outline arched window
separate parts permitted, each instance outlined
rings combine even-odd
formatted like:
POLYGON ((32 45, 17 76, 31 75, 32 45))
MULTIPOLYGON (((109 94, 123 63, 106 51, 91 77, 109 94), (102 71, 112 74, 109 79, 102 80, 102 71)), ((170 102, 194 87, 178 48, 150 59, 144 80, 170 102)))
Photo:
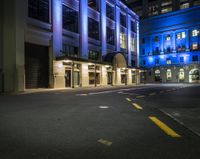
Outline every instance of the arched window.
POLYGON ((184 69, 180 69, 179 72, 179 80, 182 81, 184 80, 185 76, 185 74, 184 69))
POLYGON ((192 69, 189 73, 189 82, 198 82, 200 79, 200 73, 199 69, 192 69))
POLYGON ((171 69, 167 69, 166 76, 168 81, 172 79, 172 74, 171 69))

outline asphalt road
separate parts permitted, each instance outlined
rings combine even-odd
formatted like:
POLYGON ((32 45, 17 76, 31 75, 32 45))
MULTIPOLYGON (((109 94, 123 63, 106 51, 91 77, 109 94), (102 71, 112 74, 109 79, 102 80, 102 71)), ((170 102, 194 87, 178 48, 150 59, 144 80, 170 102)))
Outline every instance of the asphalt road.
POLYGON ((200 155, 200 94, 200 85, 180 85, 172 84, 170 85, 154 85, 120 88, 62 90, 36 93, 13 95, 0 95, 0 159, 198 159, 200 155))

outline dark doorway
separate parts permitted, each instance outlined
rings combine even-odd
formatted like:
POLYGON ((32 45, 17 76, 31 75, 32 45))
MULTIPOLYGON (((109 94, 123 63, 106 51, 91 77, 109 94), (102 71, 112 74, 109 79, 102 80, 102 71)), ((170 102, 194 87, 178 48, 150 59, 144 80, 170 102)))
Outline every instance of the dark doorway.
POLYGON ((107 84, 110 85, 112 84, 112 72, 108 72, 107 75, 107 81, 108 79, 107 84))
POLYGON ((65 87, 71 87, 71 70, 65 70, 65 87))
POLYGON ((25 43, 25 80, 26 80, 25 84, 27 89, 34 88, 48 88, 49 84, 49 57, 48 48, 47 46, 43 46, 27 43, 25 43))

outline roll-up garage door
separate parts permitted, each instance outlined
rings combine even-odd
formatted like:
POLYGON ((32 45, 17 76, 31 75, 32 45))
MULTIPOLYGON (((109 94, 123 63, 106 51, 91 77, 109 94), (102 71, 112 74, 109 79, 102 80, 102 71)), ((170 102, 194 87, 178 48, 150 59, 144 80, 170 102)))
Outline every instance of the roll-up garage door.
POLYGON ((25 45, 25 73, 26 87, 27 89, 36 88, 47 88, 49 84, 49 58, 48 47, 27 43, 25 45))

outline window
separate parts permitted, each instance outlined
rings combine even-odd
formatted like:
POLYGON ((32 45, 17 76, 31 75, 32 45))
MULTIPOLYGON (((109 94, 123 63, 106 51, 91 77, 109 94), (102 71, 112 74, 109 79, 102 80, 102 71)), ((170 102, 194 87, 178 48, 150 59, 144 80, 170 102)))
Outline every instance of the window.
POLYGON ((70 31, 77 33, 78 33, 78 12, 64 5, 63 6, 63 28, 70 31))
POLYGON ((145 55, 145 49, 143 47, 142 54, 143 55, 145 55))
POLYGON ((185 76, 185 74, 184 69, 180 69, 179 72, 179 80, 182 80, 180 81, 184 80, 185 76))
POLYGON ((134 21, 131 21, 131 30, 132 32, 136 32, 136 26, 134 21))
POLYGON ((193 55, 192 57, 192 61, 195 62, 199 61, 198 60, 198 55, 193 55))
POLYGON ((168 34, 166 37, 166 41, 170 41, 171 39, 170 35, 168 34))
POLYGON ((146 65, 146 61, 144 59, 143 61, 143 65, 146 65))
POLYGON ((95 20, 91 18, 88 18, 88 35, 89 37, 94 39, 99 40, 99 23, 95 20))
POLYGON ((88 6, 92 8, 93 8, 93 9, 98 11, 99 10, 98 7, 98 0, 88 0, 88 6))
POLYGON ((165 7, 167 8, 163 8, 161 11, 162 14, 169 12, 173 11, 172 10, 172 7, 165 7))
POLYGON ((180 9, 190 8, 189 7, 189 3, 185 3, 180 5, 180 9))
POLYGON ((197 42, 193 42, 192 45, 192 50, 198 50, 198 43, 197 42))
POLYGON ((49 22, 49 0, 28 0, 28 16, 35 19, 46 22, 49 22))
POLYGON ((98 60, 99 58, 99 52, 91 50, 89 50, 89 59, 94 60, 98 60))
POLYGON ((186 38, 186 33, 184 32, 182 32, 182 39, 186 38))
POLYGON ((131 60, 131 66, 134 67, 135 67, 135 63, 136 65, 135 60, 131 60))
POLYGON ((158 15, 158 5, 157 4, 155 5, 149 6, 148 10, 149 8, 148 12, 149 17, 150 16, 154 15, 158 15))
POLYGON ((159 61, 160 63, 159 59, 156 59, 155 62, 156 65, 159 65, 159 61))
POLYGON ((183 63, 184 61, 184 57, 180 57, 180 62, 183 63))
POLYGON ((126 27, 126 15, 122 13, 120 13, 120 24, 125 27, 126 27))
POLYGON ((114 7, 113 7, 108 4, 106 4, 106 13, 107 17, 113 20, 114 20, 114 16, 115 18, 114 13, 114 7))
POLYGON ((160 70, 155 70, 155 81, 161 81, 160 75, 161 77, 160 73, 160 70))
POLYGON ((131 38, 131 51, 134 52, 135 50, 135 39, 133 38, 131 38))
POLYGON ((159 37, 157 35, 154 39, 154 42, 159 42, 159 37))
POLYGON ((192 36, 194 37, 199 35, 199 30, 196 29, 192 31, 192 36))
POLYGON ((114 45, 114 30, 108 27, 107 28, 107 43, 113 45, 114 45))
POLYGON ((142 38, 142 44, 145 44, 145 38, 142 38))
POLYGON ((186 33, 184 32, 179 32, 181 33, 177 33, 177 39, 182 39, 186 38, 186 33))
POLYGON ((181 33, 178 33, 177 35, 177 39, 181 39, 181 33))
POLYGON ((171 69, 167 69, 167 70, 166 74, 167 78, 168 81, 172 79, 172 73, 171 69))
POLYGON ((126 49, 126 34, 121 32, 120 35, 120 47, 124 49, 126 49))
POLYGON ((71 46, 66 44, 63 44, 63 53, 65 56, 72 57, 78 57, 79 51, 78 52, 78 47, 71 46))
POLYGON ((171 64, 171 59, 169 58, 167 58, 166 61, 167 64, 171 64))

